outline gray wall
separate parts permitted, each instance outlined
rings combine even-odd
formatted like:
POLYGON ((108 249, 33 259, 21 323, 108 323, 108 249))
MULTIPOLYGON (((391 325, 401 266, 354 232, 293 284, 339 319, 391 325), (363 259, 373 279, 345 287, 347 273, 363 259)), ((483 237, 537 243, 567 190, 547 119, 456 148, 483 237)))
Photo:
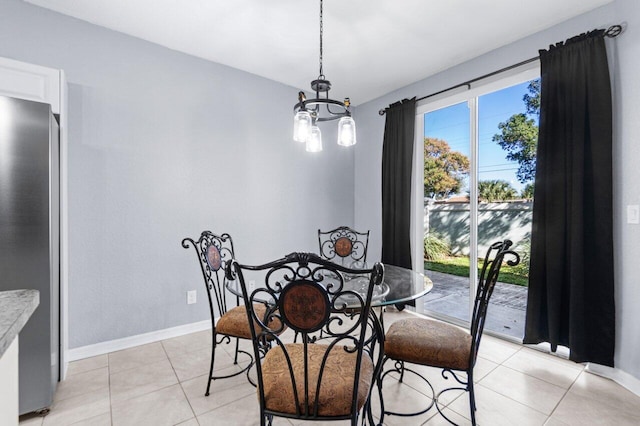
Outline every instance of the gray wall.
POLYGON ((637 184, 640 180, 640 146, 636 140, 640 130, 640 86, 637 82, 637 73, 640 68, 640 3, 636 0, 617 0, 603 7, 496 50, 357 107, 355 117, 359 127, 359 140, 367 142, 356 146, 355 170, 355 226, 362 229, 371 229, 370 256, 374 257, 381 252, 381 211, 380 207, 381 187, 381 164, 384 117, 378 116, 378 110, 400 99, 426 95, 537 55, 538 50, 548 45, 594 28, 604 28, 624 21, 628 25, 625 33, 614 41, 608 41, 614 87, 615 126, 614 143, 614 235, 617 323, 615 364, 622 370, 640 379, 640 364, 637 359, 640 352, 640 318, 637 308, 640 304, 640 288, 637 283, 640 275, 640 226, 626 224, 626 204, 640 204, 640 192, 637 184))
POLYGON ((183 236, 198 236, 203 229, 232 234, 239 260, 249 263, 263 262, 296 250, 317 250, 317 229, 353 224, 353 152, 333 144, 330 125, 325 128, 325 152, 311 155, 292 140, 292 109, 297 97, 297 89, 217 64, 211 63, 15 0, 0 0, 0 56, 65 70, 69 84, 69 306, 70 348, 73 348, 208 319, 204 288, 194 253, 180 247, 183 236), (198 304, 186 306, 186 290, 198 289, 198 304))
POLYGON ((640 274, 640 226, 626 224, 626 205, 631 204, 640 204, 640 189, 638 185, 640 181, 640 146, 637 141, 640 130, 640 87, 638 83, 638 70, 640 70, 640 3, 636 0, 616 0, 615 19, 628 25, 626 31, 613 45, 611 50, 613 54, 614 102, 614 250, 615 257, 617 328, 616 366, 640 379, 640 316, 638 309, 640 305, 640 288, 638 281, 640 274))

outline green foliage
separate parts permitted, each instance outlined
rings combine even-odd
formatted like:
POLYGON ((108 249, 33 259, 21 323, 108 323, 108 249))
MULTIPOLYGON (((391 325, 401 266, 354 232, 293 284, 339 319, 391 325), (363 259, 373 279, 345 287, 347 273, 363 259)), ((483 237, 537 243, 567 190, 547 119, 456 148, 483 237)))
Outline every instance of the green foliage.
POLYGON ((433 198, 446 198, 449 194, 459 192, 462 186, 464 174, 468 173, 470 168, 470 163, 468 157, 459 152, 451 150, 447 142, 439 139, 426 137, 424 140, 424 195, 433 198))
MULTIPOLYGON (((425 261, 424 264, 425 270, 430 271, 434 271, 452 275, 467 277, 469 276, 469 257, 448 257, 440 260, 425 261)), ((499 282, 523 286, 528 286, 528 274, 521 274, 518 270, 503 263, 498 279, 499 282)), ((478 267, 478 274, 480 274, 481 264, 478 267)))
POLYGON ((526 113, 520 113, 512 115, 507 121, 497 124, 500 132, 494 135, 492 140, 497 143, 507 152, 506 159, 518 162, 519 166, 517 173, 518 180, 522 183, 526 183, 531 181, 535 178, 536 162, 536 155, 538 136, 538 126, 537 121, 539 117, 540 103, 540 79, 530 81, 528 87, 529 93, 522 96, 525 103, 526 113))
POLYGON ((424 239, 424 258, 427 260, 433 260, 442 259, 450 255, 451 251, 449 243, 445 240, 437 235, 433 233, 429 233, 424 239))
POLYGON ((522 184, 533 180, 535 176, 536 154, 538 135, 538 127, 535 120, 529 118, 523 113, 513 114, 507 121, 498 124, 501 133, 494 135, 492 140, 500 145, 507 152, 506 159, 520 163, 516 174, 518 179, 522 184))
POLYGON ((528 87, 529 93, 523 96, 523 100, 525 103, 527 114, 534 116, 539 116, 540 110, 540 79, 530 80, 528 87))
POLYGON ((534 183, 530 183, 525 186, 520 194, 521 198, 529 200, 533 200, 534 196, 534 183))
POLYGON ((517 198, 517 192, 511 185, 509 182, 502 180, 485 180, 478 182, 478 195, 480 201, 488 202, 492 202, 512 200, 517 198))

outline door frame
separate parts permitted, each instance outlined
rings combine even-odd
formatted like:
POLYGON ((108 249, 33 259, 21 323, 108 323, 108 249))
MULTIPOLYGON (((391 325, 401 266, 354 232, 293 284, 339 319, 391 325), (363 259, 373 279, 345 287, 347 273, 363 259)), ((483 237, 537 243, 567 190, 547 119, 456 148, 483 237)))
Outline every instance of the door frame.
MULTIPOLYGON (((478 253, 477 247, 478 235, 478 202, 477 198, 478 164, 478 143, 477 120, 478 116, 477 97, 540 77, 540 61, 537 60, 489 77, 485 79, 432 96, 417 103, 416 108, 413 164, 412 169, 412 201, 411 240, 412 246, 413 268, 418 271, 424 270, 423 258, 424 254, 423 242, 424 238, 424 193, 423 189, 424 173, 424 151, 423 147, 424 135, 424 117, 427 113, 466 101, 469 107, 470 129, 470 165, 471 169, 469 174, 470 196, 470 268, 469 319, 473 311, 474 297, 478 279, 477 273, 478 253)), ((416 303, 416 312, 425 313, 424 303, 416 303)), ((463 321, 451 321, 463 326, 463 321)))

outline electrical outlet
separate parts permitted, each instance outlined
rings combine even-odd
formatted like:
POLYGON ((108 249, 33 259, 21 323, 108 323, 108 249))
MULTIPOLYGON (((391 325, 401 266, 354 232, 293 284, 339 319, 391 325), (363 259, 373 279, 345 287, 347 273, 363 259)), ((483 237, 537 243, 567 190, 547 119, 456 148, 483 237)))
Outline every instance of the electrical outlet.
POLYGON ((251 293, 255 290, 255 280, 249 280, 248 283, 248 292, 251 293))
POLYGON ((639 205, 628 205, 627 208, 627 223, 630 224, 640 224, 640 209, 639 205))
POLYGON ((192 291, 187 291, 187 304, 195 304, 197 301, 197 291, 195 290, 190 290, 192 291))

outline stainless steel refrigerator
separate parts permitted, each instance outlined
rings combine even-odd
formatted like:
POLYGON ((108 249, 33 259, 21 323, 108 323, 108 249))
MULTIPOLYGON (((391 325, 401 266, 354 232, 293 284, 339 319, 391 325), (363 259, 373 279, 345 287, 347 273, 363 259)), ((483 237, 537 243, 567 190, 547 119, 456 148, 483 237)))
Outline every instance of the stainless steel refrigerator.
POLYGON ((59 132, 57 119, 51 112, 51 107, 47 104, 0 96, 0 291, 18 289, 35 289, 40 291, 40 304, 19 336, 19 408, 20 414, 43 409, 51 405, 59 376, 60 343, 59 318, 59 132))

